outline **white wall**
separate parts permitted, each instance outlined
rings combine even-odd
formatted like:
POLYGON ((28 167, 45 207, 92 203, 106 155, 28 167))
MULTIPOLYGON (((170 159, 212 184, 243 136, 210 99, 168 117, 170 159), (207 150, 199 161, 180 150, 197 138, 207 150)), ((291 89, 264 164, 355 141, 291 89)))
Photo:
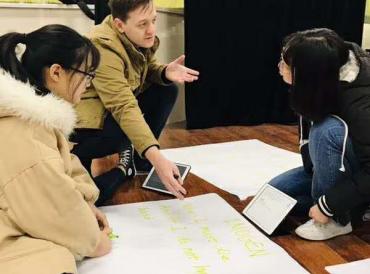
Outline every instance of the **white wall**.
POLYGON ((10 31, 14 31, 27 33, 47 24, 62 24, 70 26, 82 34, 87 34, 94 24, 94 22, 85 16, 76 5, 71 5, 69 6, 60 4, 14 4, 0 3, 0 34, 2 34, 10 31))
MULTIPOLYGON (((174 14, 170 13, 158 12, 158 37, 160 38, 161 42, 157 55, 160 62, 167 63, 172 61, 184 53, 184 20, 183 15, 174 14)), ((169 118, 169 122, 176 122, 185 120, 185 102, 184 85, 179 85, 179 95, 173 111, 169 118)))
MULTIPOLYGON (((12 31, 27 33, 47 24, 63 24, 75 29, 82 34, 88 34, 94 23, 82 13, 76 5, 48 4, 16 4, 0 3, 0 35, 12 31)), ((164 63, 168 63, 184 53, 184 21, 182 15, 164 11, 158 11, 158 35, 161 41, 161 44, 157 54, 158 60, 164 63)), ((184 86, 181 84, 179 96, 168 122, 175 122, 185 120, 185 111, 184 86)))
POLYGON ((365 49, 370 49, 370 24, 364 24, 363 36, 362 47, 365 49))

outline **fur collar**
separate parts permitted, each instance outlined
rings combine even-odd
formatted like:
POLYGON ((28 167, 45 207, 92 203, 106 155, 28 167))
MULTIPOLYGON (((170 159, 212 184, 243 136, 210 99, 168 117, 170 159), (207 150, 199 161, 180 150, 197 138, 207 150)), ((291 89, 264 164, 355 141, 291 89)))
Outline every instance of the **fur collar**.
POLYGON ((341 81, 352 82, 356 79, 359 73, 360 69, 360 67, 356 58, 355 54, 351 49, 349 52, 349 55, 347 63, 343 65, 340 69, 340 79, 341 81))
POLYGON ((0 70, 0 117, 15 116, 27 121, 40 124, 50 129, 56 129, 61 131, 66 136, 70 135, 72 132, 76 122, 76 115, 72 105, 64 100, 57 97, 52 94, 41 96, 36 95, 34 87, 28 84, 23 83, 13 78, 10 74, 0 70))

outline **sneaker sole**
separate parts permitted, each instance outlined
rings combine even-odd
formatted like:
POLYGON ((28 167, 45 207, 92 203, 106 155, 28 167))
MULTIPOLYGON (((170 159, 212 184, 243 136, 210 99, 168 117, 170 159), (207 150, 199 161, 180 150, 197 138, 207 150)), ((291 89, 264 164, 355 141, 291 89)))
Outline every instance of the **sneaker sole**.
POLYGON ((295 234, 301 238, 306 240, 315 241, 322 241, 331 239, 341 236, 349 234, 352 232, 352 229, 348 230, 350 231, 341 232, 343 233, 338 233, 330 237, 324 238, 308 238, 301 235, 295 231, 295 234))
POLYGON ((147 175, 150 173, 147 171, 136 171, 136 175, 147 175))

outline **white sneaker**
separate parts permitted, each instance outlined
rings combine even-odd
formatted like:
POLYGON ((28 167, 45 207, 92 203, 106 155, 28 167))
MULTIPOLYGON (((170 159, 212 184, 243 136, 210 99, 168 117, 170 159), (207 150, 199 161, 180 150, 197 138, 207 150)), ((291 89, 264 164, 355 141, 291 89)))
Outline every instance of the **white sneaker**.
POLYGON ((327 224, 322 224, 318 223, 311 219, 304 224, 298 227, 295 231, 297 235, 304 239, 316 241, 330 239, 340 235, 348 234, 348 233, 352 232, 352 227, 350 222, 345 226, 340 225, 331 219, 327 224))
POLYGON ((364 222, 365 221, 370 221, 370 207, 368 207, 365 212, 362 218, 364 222))

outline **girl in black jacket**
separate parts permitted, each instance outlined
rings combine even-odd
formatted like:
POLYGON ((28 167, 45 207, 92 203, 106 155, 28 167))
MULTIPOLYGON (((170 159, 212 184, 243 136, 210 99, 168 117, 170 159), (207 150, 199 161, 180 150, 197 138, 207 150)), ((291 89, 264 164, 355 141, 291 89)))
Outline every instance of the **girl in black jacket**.
POLYGON ((285 82, 291 85, 290 96, 291 106, 300 116, 300 149, 303 161, 303 166, 286 172, 273 179, 270 184, 298 200, 296 211, 309 213, 311 220, 297 228, 296 232, 300 237, 311 240, 323 240, 352 232, 349 212, 356 207, 370 202, 370 56, 355 44, 345 42, 334 31, 327 29, 314 29, 291 34, 285 39, 279 66, 279 71, 285 82))

